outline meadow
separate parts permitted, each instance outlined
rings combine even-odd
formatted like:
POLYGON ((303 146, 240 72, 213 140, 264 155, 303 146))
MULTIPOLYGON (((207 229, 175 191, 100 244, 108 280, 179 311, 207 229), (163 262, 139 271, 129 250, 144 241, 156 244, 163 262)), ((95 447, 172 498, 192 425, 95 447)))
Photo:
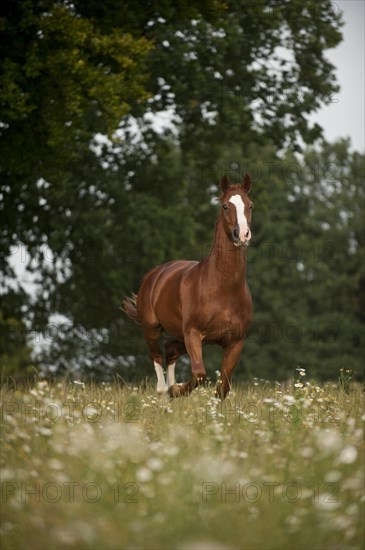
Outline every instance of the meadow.
POLYGON ((174 400, 157 396, 154 387, 122 387, 116 383, 50 382, 40 379, 26 388, 2 386, 1 497, 1 540, 3 549, 92 548, 217 550, 232 549, 299 550, 318 549, 359 549, 363 547, 364 527, 364 487, 363 394, 360 384, 347 382, 344 375, 339 382, 317 383, 308 379, 304 370, 299 368, 295 379, 284 384, 255 379, 246 385, 234 387, 224 403, 214 397, 213 387, 200 387, 188 397, 174 400))

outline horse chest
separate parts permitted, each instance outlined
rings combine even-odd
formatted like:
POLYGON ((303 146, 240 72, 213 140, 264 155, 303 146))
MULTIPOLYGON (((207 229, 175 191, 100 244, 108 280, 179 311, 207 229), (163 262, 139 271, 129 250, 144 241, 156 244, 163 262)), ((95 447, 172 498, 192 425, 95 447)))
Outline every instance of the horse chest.
POLYGON ((226 343, 239 340, 244 336, 246 323, 242 311, 241 314, 237 313, 228 312, 225 314, 218 314, 210 319, 202 329, 203 339, 207 343, 226 343))
POLYGON ((192 324, 199 327, 199 330, 203 337, 203 341, 214 343, 225 343, 242 339, 247 329, 252 316, 252 306, 250 297, 242 288, 241 292, 237 291, 235 295, 218 296, 213 293, 209 295, 207 293, 204 299, 195 301, 193 307, 186 311, 185 323, 188 325, 192 324))

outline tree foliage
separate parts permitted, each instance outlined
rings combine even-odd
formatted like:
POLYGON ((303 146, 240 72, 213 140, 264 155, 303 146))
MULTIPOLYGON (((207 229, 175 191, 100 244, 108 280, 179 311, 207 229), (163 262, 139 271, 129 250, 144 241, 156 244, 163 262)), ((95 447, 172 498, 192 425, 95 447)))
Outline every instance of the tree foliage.
MULTIPOLYGON (((22 358, 12 363, 29 364, 30 352, 23 328, 41 332, 48 328, 48 343, 42 364, 60 371, 80 369, 99 376, 118 371, 128 377, 137 360, 141 374, 145 359, 144 345, 134 329, 116 309, 125 294, 137 289, 144 273, 152 266, 176 258, 201 258, 209 249, 216 210, 217 183, 223 172, 238 180, 246 169, 253 174, 256 209, 249 275, 256 306, 256 314, 246 348, 246 372, 285 376, 293 365, 311 366, 324 377, 345 361, 358 366, 350 350, 364 345, 360 335, 364 285, 358 260, 363 252, 360 185, 363 156, 351 152, 346 142, 307 149, 302 160, 294 154, 302 143, 311 144, 321 133, 319 126, 309 127, 308 116, 320 105, 331 101, 338 88, 325 52, 340 42, 341 17, 329 0, 279 3, 271 0, 223 2, 116 2, 31 0, 5 3, 1 26, 1 100, 0 104, 1 210, 5 223, 1 233, 1 265, 4 276, 3 325, 15 322, 24 339, 18 340, 22 358), (27 268, 38 281, 33 297, 16 290, 17 304, 13 309, 14 250, 24 246, 27 268), (169 124, 159 129, 153 115, 164 112, 169 124), (62 314, 67 321, 50 331, 54 313, 62 314), (326 180, 326 166, 337 166, 335 183, 326 180), (326 340, 328 331, 338 344, 330 347, 326 340), (313 337, 314 318, 320 327, 313 337)), ((10 365, 15 352, 6 327, 3 362, 10 365)), ((216 352, 207 352, 212 370, 217 363, 216 352)))

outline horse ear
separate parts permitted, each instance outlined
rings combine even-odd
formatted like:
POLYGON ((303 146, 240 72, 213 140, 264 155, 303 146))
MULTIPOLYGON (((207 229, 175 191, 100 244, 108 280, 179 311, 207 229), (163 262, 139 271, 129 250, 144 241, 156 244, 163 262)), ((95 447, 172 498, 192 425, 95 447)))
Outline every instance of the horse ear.
POLYGON ((227 191, 231 185, 231 183, 227 175, 224 175, 221 179, 221 189, 223 193, 227 191))
POLYGON ((242 184, 241 184, 243 188, 247 194, 250 192, 252 182, 251 180, 251 176, 247 173, 246 173, 242 180, 242 184))

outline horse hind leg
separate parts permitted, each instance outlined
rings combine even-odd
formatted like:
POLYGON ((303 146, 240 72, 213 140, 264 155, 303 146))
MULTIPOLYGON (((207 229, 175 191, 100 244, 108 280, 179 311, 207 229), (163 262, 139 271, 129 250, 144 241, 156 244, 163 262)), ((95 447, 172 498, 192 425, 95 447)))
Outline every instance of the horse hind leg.
POLYGON ((166 394, 168 390, 163 370, 163 357, 159 341, 160 340, 161 330, 159 327, 149 327, 144 330, 144 337, 146 342, 149 349, 149 354, 154 366, 157 378, 157 387, 156 389, 158 394, 166 394))
POLYGON ((187 351, 184 342, 175 338, 172 338, 167 341, 165 345, 166 354, 167 374, 167 383, 168 389, 176 383, 175 376, 175 368, 176 362, 179 356, 187 353, 187 351))

